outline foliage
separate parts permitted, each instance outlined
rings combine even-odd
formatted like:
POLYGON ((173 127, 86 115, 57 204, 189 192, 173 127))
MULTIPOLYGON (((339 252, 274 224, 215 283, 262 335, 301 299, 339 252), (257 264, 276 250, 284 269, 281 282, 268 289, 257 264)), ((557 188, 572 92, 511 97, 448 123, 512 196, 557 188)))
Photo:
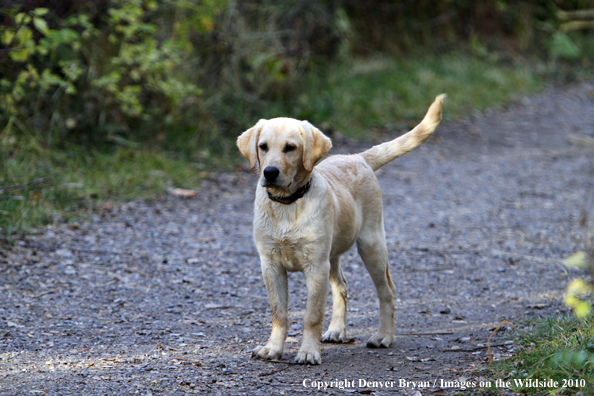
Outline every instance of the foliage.
POLYGON ((563 11, 594 8, 594 2, 590 0, 525 0, 521 1, 507 0, 488 0, 480 1, 464 0, 435 2, 425 1, 400 1, 388 2, 377 0, 362 2, 355 0, 343 0, 342 5, 351 19, 356 36, 352 44, 355 52, 365 54, 388 51, 404 54, 418 48, 436 50, 442 50, 459 46, 460 41, 468 43, 479 52, 483 52, 487 47, 503 49, 517 53, 537 49, 546 51, 552 40, 572 41, 567 35, 553 35, 559 25, 572 17, 563 11))
MULTIPOLYGON (((70 141, 98 145, 107 141, 129 145, 131 140, 186 151, 191 147, 226 152, 234 146, 219 137, 232 137, 258 119, 263 110, 271 106, 286 115, 309 88, 302 80, 313 74, 332 79, 333 69, 359 55, 381 52, 401 56, 427 50, 441 54, 445 51, 466 52, 473 58, 491 58, 494 53, 518 54, 529 49, 548 54, 550 59, 584 62, 587 52, 580 39, 584 32, 559 32, 558 10, 594 7, 592 0, 570 1, 530 0, 515 2, 503 0, 444 2, 356 2, 352 0, 325 1, 293 0, 286 2, 259 0, 232 2, 225 0, 138 0, 82 1, 59 7, 49 0, 0 7, 5 26, 0 39, 0 131, 8 127, 37 136, 44 145, 58 146, 70 141)), ((508 57, 500 57, 499 62, 506 63, 508 57)))
MULTIPOLYGON (((164 10, 177 11, 185 2, 165 1, 158 7, 157 1, 139 0, 132 1, 112 0, 104 12, 91 12, 92 2, 83 3, 80 10, 60 19, 47 8, 40 7, 26 12, 18 12, 14 9, 3 10, 12 23, 5 28, 1 41, 8 52, 4 54, 12 63, 3 62, 0 84, 1 121, 10 127, 16 126, 24 132, 41 134, 48 144, 61 142, 68 137, 98 141, 122 132, 129 132, 134 129, 157 131, 172 123, 179 114, 180 103, 197 96, 202 92, 178 71, 191 54, 181 43, 170 38, 160 39, 158 35, 161 21, 156 15, 164 10)), ((210 21, 205 19, 199 27, 210 21)))
POLYGON ((248 18, 236 22, 234 13, 241 13, 223 0, 198 1, 172 0, 158 2, 151 0, 111 0, 104 9, 89 1, 81 2, 63 15, 44 7, 27 10, 5 8, 1 10, 7 22, 1 40, 4 49, 0 85, 0 124, 43 135, 45 142, 51 145, 66 141, 89 141, 95 145, 107 139, 121 142, 123 137, 146 141, 149 137, 166 142, 168 130, 199 132, 206 135, 206 144, 216 139, 208 130, 218 131, 221 120, 200 97, 203 91, 197 87, 204 84, 211 92, 222 89, 224 97, 249 94, 248 84, 256 89, 255 96, 265 96, 279 87, 295 67, 305 71, 308 59, 290 63, 283 51, 291 51, 291 46, 318 45, 309 38, 318 34, 325 39, 329 36, 319 26, 315 14, 327 12, 320 4, 315 10, 304 10, 304 5, 297 1, 288 18, 271 4, 271 12, 259 12, 256 7, 244 6, 248 18), (271 29, 255 40, 244 34, 242 24, 270 25, 271 29), (276 19, 284 19, 278 23, 298 24, 303 20, 306 37, 297 37, 295 43, 289 29, 295 26, 277 26, 276 19), (228 30, 223 34, 213 31, 217 21, 228 30), (304 13, 313 12, 314 18, 301 18, 304 13), (225 18, 216 19, 224 10, 225 18))
MULTIPOLYGON (((496 379, 551 379, 557 381, 561 384, 563 380, 583 380, 586 384, 585 388, 580 386, 571 388, 551 389, 551 394, 575 394, 581 391, 590 394, 594 389, 594 321, 592 317, 581 320, 571 316, 552 318, 529 324, 518 335, 520 345, 516 354, 513 358, 498 362, 489 368, 487 374, 496 379)), ((537 393, 542 392, 543 388, 526 388, 522 389, 514 387, 514 392, 529 393, 537 393)))

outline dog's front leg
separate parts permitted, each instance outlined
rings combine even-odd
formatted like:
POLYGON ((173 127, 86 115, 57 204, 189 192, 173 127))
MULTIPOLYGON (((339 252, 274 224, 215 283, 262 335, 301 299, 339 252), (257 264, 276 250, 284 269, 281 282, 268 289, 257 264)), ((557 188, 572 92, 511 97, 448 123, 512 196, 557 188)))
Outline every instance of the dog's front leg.
POLYGON ((272 319, 272 328, 271 335, 266 345, 256 347, 252 353, 252 357, 259 357, 265 359, 280 359, 283 353, 285 340, 286 340, 288 324, 288 289, 287 272, 279 266, 274 265, 268 261, 262 261, 262 268, 263 276, 268 290, 272 319))
POLYGON ((321 364, 321 343, 322 329, 326 302, 328 294, 328 288, 330 264, 327 261, 320 265, 314 265, 306 269, 304 272, 306 278, 307 296, 306 312, 304 319, 304 327, 302 345, 296 357, 295 362, 302 364, 321 364))

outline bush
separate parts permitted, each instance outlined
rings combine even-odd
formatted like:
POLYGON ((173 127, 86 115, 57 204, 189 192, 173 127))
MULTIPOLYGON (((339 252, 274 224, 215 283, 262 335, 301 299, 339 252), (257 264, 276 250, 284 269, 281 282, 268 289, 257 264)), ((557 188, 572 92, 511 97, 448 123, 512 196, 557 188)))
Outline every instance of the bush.
POLYGON ((20 132, 33 136, 46 146, 58 146, 73 142, 97 146, 109 141, 128 146, 141 142, 172 149, 204 152, 231 149, 233 145, 225 136, 235 136, 265 114, 292 115, 297 106, 300 114, 316 114, 316 100, 308 99, 304 81, 324 81, 338 62, 343 63, 353 56, 382 52, 402 55, 423 48, 424 52, 465 47, 475 56, 488 57, 494 46, 518 52, 539 49, 555 58, 580 58, 581 49, 566 32, 558 32, 558 7, 569 9, 594 7, 594 0, 541 0, 509 1, 505 0, 440 2, 325 0, 293 0, 282 2, 267 0, 128 0, 64 2, 58 6, 51 0, 39 0, 18 5, 0 7, 0 19, 4 27, 0 41, 0 136, 20 132))
POLYGON ((156 14, 164 10, 176 11, 180 2, 163 1, 159 12, 156 1, 135 1, 113 0, 103 9, 96 9, 93 2, 82 2, 62 16, 43 7, 23 12, 3 10, 11 21, 1 38, 7 52, 3 53, 14 63, 3 63, 0 98, 3 121, 24 131, 34 131, 42 135, 46 143, 53 144, 69 139, 88 141, 94 143, 107 139, 117 139, 119 135, 133 132, 152 133, 175 121, 181 103, 198 96, 201 92, 196 85, 186 79, 186 75, 178 72, 191 53, 172 38, 159 39, 158 35, 163 18, 156 14))

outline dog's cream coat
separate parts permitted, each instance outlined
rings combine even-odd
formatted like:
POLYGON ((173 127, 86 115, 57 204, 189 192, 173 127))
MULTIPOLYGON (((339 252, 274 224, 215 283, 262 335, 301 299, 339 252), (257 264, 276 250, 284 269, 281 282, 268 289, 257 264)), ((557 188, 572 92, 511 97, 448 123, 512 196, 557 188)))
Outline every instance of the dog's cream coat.
POLYGON ((238 138, 237 144, 242 154, 249 160, 251 169, 259 164, 260 180, 256 192, 254 226, 254 237, 260 257, 263 276, 268 290, 272 317, 272 333, 266 345, 257 347, 253 352, 254 356, 266 359, 279 359, 282 355, 288 327, 288 292, 287 271, 301 271, 306 275, 307 299, 302 345, 296 357, 298 363, 321 364, 321 341, 341 342, 346 340, 346 311, 347 297, 346 282, 340 267, 340 257, 356 243, 360 255, 374 282, 380 302, 380 316, 379 331, 366 342, 369 347, 390 347, 394 340, 394 302, 395 290, 389 271, 382 213, 382 202, 380 186, 374 171, 425 142, 439 125, 444 95, 439 95, 430 107, 422 122, 410 132, 390 142, 378 145, 360 154, 332 156, 317 164, 331 148, 330 139, 306 121, 284 118, 261 120, 238 138), (322 329, 329 279, 332 287, 333 305, 331 322, 326 333, 322 337, 322 329), (311 179, 310 189, 304 196, 290 204, 278 203, 269 197, 290 197, 311 179))

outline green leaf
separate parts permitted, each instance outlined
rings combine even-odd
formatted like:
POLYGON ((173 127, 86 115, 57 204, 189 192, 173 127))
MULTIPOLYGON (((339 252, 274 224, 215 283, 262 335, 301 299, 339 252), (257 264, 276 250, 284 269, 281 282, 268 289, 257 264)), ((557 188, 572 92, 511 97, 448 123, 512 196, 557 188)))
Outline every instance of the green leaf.
POLYGON ((46 56, 49 52, 48 47, 45 45, 38 45, 36 48, 37 53, 43 56, 46 56))
POLYGON ((41 18, 37 17, 33 18, 33 23, 36 29, 40 32, 46 36, 48 36, 50 30, 45 20, 41 18))
POLYGON ((24 13, 20 13, 15 16, 15 22, 17 25, 18 26, 22 24, 26 24, 30 23, 31 19, 32 18, 24 13))
POLYGON ((50 11, 46 8, 41 7, 33 10, 33 12, 34 16, 39 17, 41 17, 47 14, 50 11))
POLYGON ((27 60, 29 56, 29 50, 27 48, 17 51, 11 51, 10 54, 10 58, 15 62, 23 62, 27 60))
POLYGON ((43 82, 48 85, 62 85, 65 81, 57 75, 52 73, 49 69, 44 69, 41 75, 43 82))

